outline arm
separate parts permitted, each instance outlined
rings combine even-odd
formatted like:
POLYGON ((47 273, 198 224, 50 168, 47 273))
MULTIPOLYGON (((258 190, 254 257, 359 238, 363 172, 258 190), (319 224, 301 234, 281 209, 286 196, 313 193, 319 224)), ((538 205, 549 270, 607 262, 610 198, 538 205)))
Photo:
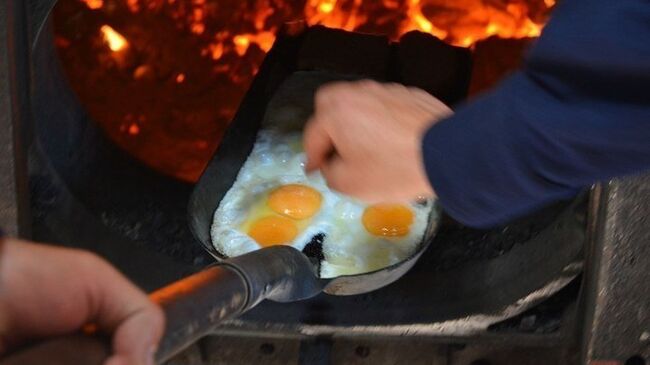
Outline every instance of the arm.
POLYGON ((523 70, 515 74, 491 92, 459 109, 454 116, 438 123, 427 131, 422 142, 423 158, 429 179, 443 205, 452 216, 469 225, 483 227, 501 223, 555 200, 572 196, 580 189, 595 182, 650 169, 650 4, 644 0, 568 0, 562 2, 529 56, 523 70))

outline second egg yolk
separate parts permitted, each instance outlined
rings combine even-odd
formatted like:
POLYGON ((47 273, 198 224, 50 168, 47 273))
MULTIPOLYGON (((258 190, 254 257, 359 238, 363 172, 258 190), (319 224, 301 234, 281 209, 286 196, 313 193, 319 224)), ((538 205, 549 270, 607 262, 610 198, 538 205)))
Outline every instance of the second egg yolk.
POLYGON ((322 198, 320 192, 308 186, 297 184, 289 184, 278 187, 269 194, 267 203, 270 209, 279 214, 295 219, 299 220, 308 218, 317 213, 320 208, 322 198))
POLYGON ((365 210, 362 217, 362 222, 367 231, 375 236, 396 237, 404 236, 408 234, 414 219, 414 214, 410 208, 401 204, 391 204, 383 203, 369 206, 365 210))
POLYGON ((295 223, 290 219, 278 216, 267 216, 254 221, 251 225, 247 234, 263 247, 266 247, 290 242, 298 235, 298 229, 295 223))

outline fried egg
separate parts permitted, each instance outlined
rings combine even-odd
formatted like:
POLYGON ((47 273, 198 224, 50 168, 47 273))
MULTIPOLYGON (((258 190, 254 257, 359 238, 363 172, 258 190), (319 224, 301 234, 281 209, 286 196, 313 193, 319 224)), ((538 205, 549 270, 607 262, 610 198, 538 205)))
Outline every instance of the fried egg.
POLYGON ((236 180, 215 211, 211 234, 213 244, 218 251, 229 257, 237 256, 258 249, 275 245, 289 245, 301 251, 317 237, 322 246, 323 259, 320 266, 320 276, 326 278, 370 272, 400 262, 416 251, 426 229, 433 205, 432 201, 410 204, 385 203, 368 205, 329 189, 323 177, 318 173, 307 175, 304 170, 305 157, 302 148, 300 134, 282 134, 268 130, 260 132, 251 154, 240 170, 236 180))

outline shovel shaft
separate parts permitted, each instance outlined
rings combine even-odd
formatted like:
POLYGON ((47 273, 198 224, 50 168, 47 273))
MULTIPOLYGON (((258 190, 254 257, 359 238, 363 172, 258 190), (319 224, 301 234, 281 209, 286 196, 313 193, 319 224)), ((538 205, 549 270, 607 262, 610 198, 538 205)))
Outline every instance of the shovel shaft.
MULTIPOLYGON (((248 286, 245 280, 234 267, 218 265, 178 281, 151 294, 151 298, 162 307, 166 317, 166 327, 156 355, 156 362, 159 363, 167 360, 210 332, 220 321, 237 316, 245 310, 248 293, 248 286)), ((110 340, 104 337, 74 334, 54 338, 43 341, 19 351, 1 360, 0 365, 71 365, 75 364, 100 365, 111 355, 110 340)))
MULTIPOLYGON (((159 344, 156 359, 157 363, 164 362, 190 345, 200 338, 212 332, 221 321, 238 316, 267 298, 285 302, 303 299, 317 295, 322 289, 323 282, 318 279, 310 262, 302 253, 290 247, 272 247, 230 259, 173 283, 151 294, 150 298, 161 306, 166 316, 165 332, 159 344)), ((80 364, 101 365, 111 353, 110 340, 100 337, 77 334, 49 339, 26 348, 0 360, 0 365, 75 365, 80 364)))

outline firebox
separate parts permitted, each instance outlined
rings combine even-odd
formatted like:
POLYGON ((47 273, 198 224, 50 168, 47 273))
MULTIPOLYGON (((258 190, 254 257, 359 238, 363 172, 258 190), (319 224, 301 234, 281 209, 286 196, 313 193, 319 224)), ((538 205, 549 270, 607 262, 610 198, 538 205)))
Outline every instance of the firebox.
MULTIPOLYGON (((16 188, 1 201, 11 207, 8 221, 33 239, 92 250, 107 258, 142 288, 152 290, 213 263, 212 259, 194 240, 187 225, 186 210, 190 192, 231 121, 246 118, 304 118, 310 115, 314 90, 328 81, 367 78, 419 87, 454 107, 492 86, 519 65, 525 51, 539 35, 556 2, 551 1, 350 0, 254 1, 204 0, 66 0, 23 3, 10 0, 0 10, 11 31, 0 36, 10 40, 6 54, 11 62, 24 62, 29 68, 6 67, 11 74, 10 104, 31 106, 2 123, 2 139, 11 136, 11 165, 0 165, 16 188)), ((439 364, 571 364, 596 360, 637 361, 648 355, 649 319, 647 304, 620 300, 649 292, 648 264, 633 260, 648 252, 636 244, 649 234, 642 220, 649 215, 647 177, 596 186, 570 201, 560 202, 505 226, 489 230, 470 229, 445 216, 441 230, 417 266, 395 284, 369 294, 349 297, 322 296, 298 303, 267 302, 238 319, 220 325, 209 338, 203 340, 170 363, 210 364, 215 363, 392 363, 404 361, 439 364), (626 255, 611 255, 614 246, 626 255), (613 324, 612 305, 619 311, 613 324)))

